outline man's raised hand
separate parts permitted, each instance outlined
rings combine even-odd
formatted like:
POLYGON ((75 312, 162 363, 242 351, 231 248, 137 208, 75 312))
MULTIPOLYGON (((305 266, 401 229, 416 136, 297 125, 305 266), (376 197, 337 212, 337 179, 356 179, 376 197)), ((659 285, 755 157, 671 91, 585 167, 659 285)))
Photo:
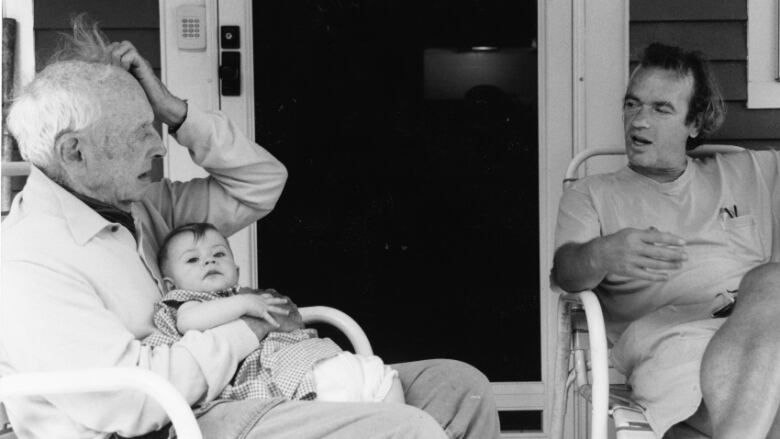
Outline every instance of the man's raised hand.
POLYGON ((112 42, 108 47, 111 53, 112 64, 125 69, 135 77, 142 87, 152 107, 155 118, 171 127, 179 127, 187 115, 187 103, 170 93, 155 74, 149 62, 140 55, 135 47, 128 41, 112 42))

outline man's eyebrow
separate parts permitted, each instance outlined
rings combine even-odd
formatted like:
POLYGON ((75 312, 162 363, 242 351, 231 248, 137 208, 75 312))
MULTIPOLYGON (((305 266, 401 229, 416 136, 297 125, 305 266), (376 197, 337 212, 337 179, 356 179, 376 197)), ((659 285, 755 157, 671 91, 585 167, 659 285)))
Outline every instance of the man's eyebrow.
POLYGON ((134 129, 134 133, 137 134, 146 133, 146 131, 150 129, 154 129, 153 122, 154 121, 145 121, 142 123, 134 129))
MULTIPOLYGON (((676 108, 671 101, 665 100, 657 100, 659 101, 655 101, 651 102, 652 105, 657 107, 658 106, 666 106, 676 110, 676 108)), ((629 100, 633 100, 641 102, 642 101, 638 97, 631 93, 627 93, 624 97, 624 101, 629 100)))

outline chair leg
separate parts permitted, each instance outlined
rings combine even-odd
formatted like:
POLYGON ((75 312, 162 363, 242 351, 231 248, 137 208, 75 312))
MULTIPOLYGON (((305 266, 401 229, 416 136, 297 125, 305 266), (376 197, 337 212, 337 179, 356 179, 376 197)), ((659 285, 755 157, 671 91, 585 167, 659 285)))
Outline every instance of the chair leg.
POLYGON ((563 300, 559 300, 558 305, 558 325, 557 348, 555 360, 553 392, 553 398, 550 416, 550 439, 562 439, 564 434, 566 408, 568 391, 567 384, 570 353, 571 333, 571 322, 569 316, 569 304, 563 300))

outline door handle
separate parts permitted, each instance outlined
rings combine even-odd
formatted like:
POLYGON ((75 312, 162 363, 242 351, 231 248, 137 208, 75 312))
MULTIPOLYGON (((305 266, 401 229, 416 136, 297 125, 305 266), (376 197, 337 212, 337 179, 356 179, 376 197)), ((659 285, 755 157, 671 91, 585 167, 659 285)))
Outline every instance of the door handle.
POLYGON ((219 69, 219 76, 221 80, 221 93, 225 96, 239 96, 241 92, 241 59, 240 52, 234 51, 223 51, 221 54, 222 59, 219 69))

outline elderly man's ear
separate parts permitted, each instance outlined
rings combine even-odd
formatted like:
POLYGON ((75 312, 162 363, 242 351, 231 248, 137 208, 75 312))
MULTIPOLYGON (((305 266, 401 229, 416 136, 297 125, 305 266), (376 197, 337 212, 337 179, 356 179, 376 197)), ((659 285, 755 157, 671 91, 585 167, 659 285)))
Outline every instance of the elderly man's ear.
POLYGON ((83 145, 83 139, 77 132, 69 132, 61 135, 55 140, 55 150, 59 156, 60 160, 65 164, 71 165, 76 164, 84 160, 81 149, 83 145))

